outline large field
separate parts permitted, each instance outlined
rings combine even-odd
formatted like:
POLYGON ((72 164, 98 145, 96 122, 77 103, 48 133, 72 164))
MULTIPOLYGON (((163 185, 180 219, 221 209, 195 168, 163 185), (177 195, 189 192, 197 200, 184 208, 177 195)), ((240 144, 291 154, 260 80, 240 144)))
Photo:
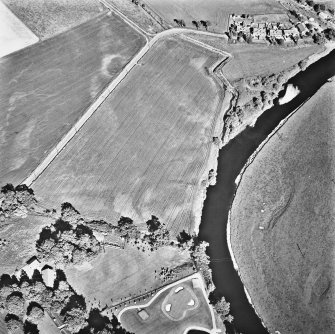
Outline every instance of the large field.
MULTIPOLYGON (((190 261, 189 256, 187 252, 182 252, 175 247, 166 246, 152 252, 147 249, 143 252, 142 248, 138 249, 136 245, 131 245, 127 244, 125 249, 107 247, 105 252, 99 255, 93 262, 80 266, 68 266, 65 271, 69 282, 77 292, 82 294, 95 306, 97 306, 97 302, 101 302, 101 306, 110 306, 122 303, 122 299, 130 299, 145 293, 145 291, 151 291, 160 287, 164 282, 158 277, 162 267, 171 269, 190 261)), ((176 279, 181 278, 193 272, 192 267, 187 266, 188 269, 182 270, 176 279)))
POLYGON ((59 155, 32 185, 42 201, 54 206, 66 201, 71 202, 85 216, 101 217, 115 224, 121 215, 131 217, 137 225, 146 222, 153 214, 166 224, 172 235, 183 229, 193 231, 195 204, 198 200, 201 181, 208 178, 207 162, 210 150, 213 146, 214 127, 222 115, 222 105, 223 93, 204 68, 217 60, 217 55, 181 40, 172 38, 159 41, 147 54, 108 98, 59 155))
POLYGON ((38 42, 38 37, 23 24, 0 0, 0 58, 6 55, 38 42))
POLYGON ((15 0, 2 0, 39 38, 44 39, 48 38, 86 21, 98 15, 104 8, 100 4, 98 0, 15 0))
POLYGON ((208 305, 201 289, 192 287, 192 281, 190 280, 183 283, 178 284, 163 292, 156 298, 152 300, 149 306, 143 307, 139 304, 137 308, 126 310, 121 316, 120 320, 123 326, 130 331, 139 334, 154 334, 158 333, 171 334, 178 334, 185 333, 186 329, 193 326, 201 327, 210 331, 213 327, 210 311, 208 305), (139 314, 139 309, 144 310, 149 317, 143 321, 139 314), (166 308, 170 304, 170 308, 166 308))
POLYGON ((244 173, 233 203, 231 218, 231 237, 232 247, 241 272, 242 278, 256 308, 271 331, 277 330, 287 334, 308 334, 317 333, 330 334, 335 332, 335 290, 333 282, 335 277, 334 248, 335 225, 333 221, 334 213, 334 170, 335 142, 334 138, 335 124, 334 111, 335 101, 334 97, 335 83, 327 83, 296 113, 288 121, 267 143, 244 173))
POLYGON ((69 130, 108 83, 112 81, 122 69, 144 44, 144 39, 130 27, 117 17, 101 14, 100 16, 71 30, 52 38, 7 56, 0 60, 0 112, 2 120, 0 124, 0 185, 9 182, 16 184, 24 180, 30 173, 69 130))
POLYGON ((275 0, 236 0, 232 1, 228 0, 181 0, 145 0, 144 2, 148 4, 161 16, 172 25, 176 25, 173 19, 184 19, 187 28, 196 28, 192 23, 193 20, 209 20, 211 24, 207 30, 223 33, 228 30, 228 24, 229 14, 236 13, 256 14, 275 13, 285 12, 285 9, 275 0))

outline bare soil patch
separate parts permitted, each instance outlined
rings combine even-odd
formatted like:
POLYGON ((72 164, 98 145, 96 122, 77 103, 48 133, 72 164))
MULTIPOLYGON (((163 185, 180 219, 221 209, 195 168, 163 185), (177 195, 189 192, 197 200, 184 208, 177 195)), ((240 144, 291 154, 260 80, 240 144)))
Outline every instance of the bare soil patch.
POLYGON ((106 9, 97 0, 27 0, 3 0, 6 5, 41 39, 45 39, 55 35, 91 19, 96 16, 102 11, 106 9))

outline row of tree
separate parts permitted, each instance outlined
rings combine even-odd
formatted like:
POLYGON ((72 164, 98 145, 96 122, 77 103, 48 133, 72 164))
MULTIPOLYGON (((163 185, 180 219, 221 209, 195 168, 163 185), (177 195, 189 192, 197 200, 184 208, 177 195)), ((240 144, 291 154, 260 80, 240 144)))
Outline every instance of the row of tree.
MULTIPOLYGON (((209 20, 193 20, 192 23, 197 29, 201 28, 201 26, 205 28, 207 30, 211 23, 209 20)), ((186 25, 185 21, 182 19, 174 19, 174 22, 180 27, 185 27, 186 25)))

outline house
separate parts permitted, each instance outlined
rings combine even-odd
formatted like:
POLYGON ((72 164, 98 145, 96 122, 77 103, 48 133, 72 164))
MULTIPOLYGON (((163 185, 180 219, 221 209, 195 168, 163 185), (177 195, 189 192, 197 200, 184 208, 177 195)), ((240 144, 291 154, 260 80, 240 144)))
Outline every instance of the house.
POLYGON ((55 286, 54 285, 54 282, 56 278, 56 272, 51 266, 47 265, 45 265, 42 269, 41 273, 42 275, 43 280, 46 286, 51 287, 55 286))
POLYGON ((22 269, 16 270, 15 275, 19 280, 23 271, 26 272, 27 276, 31 279, 35 270, 41 271, 41 264, 39 260, 38 260, 36 256, 34 256, 26 262, 26 265, 21 268, 22 269))
POLYGON ((297 24, 296 27, 298 30, 300 34, 304 35, 308 30, 304 24, 300 22, 300 23, 297 24))

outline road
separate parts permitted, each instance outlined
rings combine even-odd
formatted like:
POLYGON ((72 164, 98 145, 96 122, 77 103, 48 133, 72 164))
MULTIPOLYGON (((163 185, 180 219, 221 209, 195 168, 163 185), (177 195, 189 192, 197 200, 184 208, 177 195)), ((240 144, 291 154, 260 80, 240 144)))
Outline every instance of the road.
MULTIPOLYGON (((231 59, 232 55, 228 53, 184 35, 183 34, 191 32, 203 35, 219 37, 223 37, 223 34, 218 34, 205 31, 201 31, 184 28, 171 28, 155 35, 149 34, 123 14, 104 0, 100 0, 110 11, 115 13, 123 19, 129 25, 146 39, 146 44, 125 67, 121 72, 97 98, 84 114, 74 125, 70 130, 50 152, 47 156, 28 177, 20 183, 29 186, 36 180, 57 156, 100 106, 106 99, 125 78, 128 74, 157 42, 161 39, 176 35, 181 35, 182 38, 190 42, 207 49, 224 57, 231 59)), ((223 78, 225 83, 230 90, 234 90, 233 87, 226 78, 223 78)))

